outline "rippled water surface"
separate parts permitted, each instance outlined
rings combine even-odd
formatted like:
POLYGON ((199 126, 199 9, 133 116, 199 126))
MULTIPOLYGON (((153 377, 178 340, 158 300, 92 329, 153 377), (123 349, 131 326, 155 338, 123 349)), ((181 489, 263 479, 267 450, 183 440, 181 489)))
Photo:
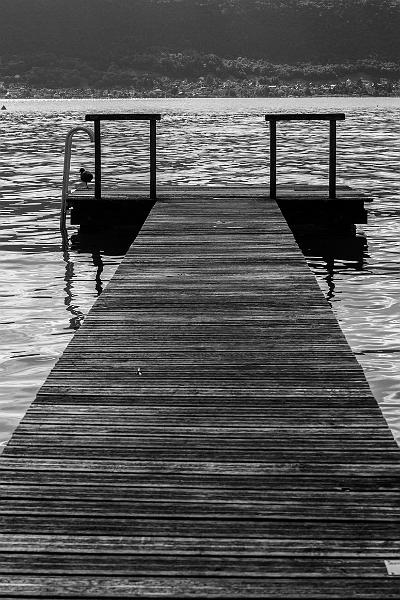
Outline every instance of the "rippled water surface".
MULTIPOLYGON (((400 98, 314 98, 310 99, 237 99, 143 100, 3 101, 8 109, 0 113, 0 259, 1 267, 0 290, 0 442, 6 440, 72 335, 119 263, 124 250, 116 248, 89 248, 76 241, 63 251, 58 226, 65 135, 69 128, 83 123, 86 112, 160 112, 164 116, 158 127, 158 182, 163 183, 188 184, 257 184, 267 182, 268 154, 268 129, 263 119, 264 112, 346 112, 346 122, 338 124, 338 181, 372 194, 376 199, 370 210, 368 225, 359 226, 357 238, 351 242, 318 240, 305 246, 309 262, 334 309, 345 333, 396 436, 400 436, 400 98)), ((327 123, 278 125, 278 182, 326 182, 328 164, 327 123)), ((148 124, 120 123, 104 125, 103 157, 105 182, 148 182, 148 124)), ((77 179, 79 167, 93 168, 93 150, 84 135, 76 138, 72 163, 73 178, 77 179)))

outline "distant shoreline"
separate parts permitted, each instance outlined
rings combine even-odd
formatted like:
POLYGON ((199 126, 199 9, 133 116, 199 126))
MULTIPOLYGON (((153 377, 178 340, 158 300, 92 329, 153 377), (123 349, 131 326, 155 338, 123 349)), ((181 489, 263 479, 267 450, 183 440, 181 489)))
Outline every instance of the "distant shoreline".
POLYGON ((214 90, 194 91, 190 93, 171 94, 170 90, 138 92, 127 89, 112 90, 58 89, 39 89, 28 93, 23 90, 14 90, 0 97, 0 102, 3 104, 11 100, 47 100, 101 99, 105 100, 132 99, 145 99, 168 98, 179 99, 202 98, 276 98, 287 98, 352 97, 400 97, 400 84, 391 90, 386 89, 364 90, 354 89, 335 91, 331 91, 315 86, 308 90, 288 88, 288 86, 275 86, 267 93, 259 91, 255 93, 248 93, 256 90, 247 90, 241 89, 234 92, 225 90, 214 90))

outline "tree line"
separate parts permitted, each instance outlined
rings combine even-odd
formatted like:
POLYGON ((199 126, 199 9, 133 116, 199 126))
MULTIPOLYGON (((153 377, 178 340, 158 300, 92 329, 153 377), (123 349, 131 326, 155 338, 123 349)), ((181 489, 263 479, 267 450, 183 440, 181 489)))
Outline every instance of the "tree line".
POLYGON ((362 75, 373 81, 379 81, 382 77, 395 81, 400 81, 400 63, 370 59, 350 61, 344 63, 318 64, 307 62, 292 64, 276 64, 264 59, 239 58, 221 58, 214 54, 202 54, 197 52, 175 53, 164 51, 154 51, 120 56, 118 60, 105 61, 101 69, 90 61, 69 57, 60 57, 52 53, 21 55, 12 55, 5 57, 0 65, 0 80, 7 86, 18 84, 34 88, 42 87, 55 88, 92 88, 96 89, 120 87, 144 90, 156 87, 165 87, 167 79, 174 85, 180 80, 203 80, 203 85, 215 85, 227 80, 232 80, 245 83, 252 81, 260 85, 273 85, 298 81, 334 83, 362 75))

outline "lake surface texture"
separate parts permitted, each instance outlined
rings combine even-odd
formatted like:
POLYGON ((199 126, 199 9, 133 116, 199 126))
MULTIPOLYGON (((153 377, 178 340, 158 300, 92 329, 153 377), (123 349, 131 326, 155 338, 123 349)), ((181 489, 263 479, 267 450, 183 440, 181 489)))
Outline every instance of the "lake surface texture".
MULTIPOLYGON (((0 113, 0 204, 1 208, 0 348, 0 442, 4 444, 62 351, 119 264, 123 250, 113 247, 93 250, 76 241, 63 252, 59 230, 59 220, 64 140, 69 128, 83 123, 87 112, 159 112, 164 115, 158 127, 158 183, 213 185, 224 184, 260 184, 268 182, 268 127, 262 118, 265 112, 346 112, 346 121, 338 124, 338 181, 368 192, 376 198, 370 209, 368 225, 359 226, 357 238, 351 242, 321 240, 306 245, 307 259, 334 311, 349 342, 364 370, 373 392, 398 440, 400 436, 400 98, 295 98, 285 99, 73 100, 50 100, 2 101, 8 108, 0 113)), ((322 183, 328 180, 328 125, 324 123, 296 123, 278 124, 278 182, 322 183)), ((104 124, 103 151, 104 182, 148 182, 148 124, 121 123, 104 124)), ((93 168, 93 148, 85 134, 75 138, 71 181, 78 181, 79 167, 93 168)))

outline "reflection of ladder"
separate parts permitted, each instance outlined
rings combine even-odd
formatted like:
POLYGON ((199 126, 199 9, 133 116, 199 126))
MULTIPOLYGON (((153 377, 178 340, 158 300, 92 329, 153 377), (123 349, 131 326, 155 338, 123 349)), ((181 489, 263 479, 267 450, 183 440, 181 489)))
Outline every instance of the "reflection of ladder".
POLYGON ((277 121, 303 120, 329 120, 330 124, 329 155, 329 199, 336 199, 336 120, 345 120, 345 114, 341 113, 324 113, 320 114, 312 113, 289 114, 281 113, 279 114, 266 114, 265 119, 270 123, 270 197, 276 200, 276 125, 277 121))
POLYGON ((101 136, 100 127, 101 121, 107 120, 108 121, 131 120, 141 121, 146 120, 150 122, 150 199, 156 200, 156 121, 161 120, 161 115, 157 114, 144 114, 132 113, 112 114, 89 114, 85 116, 85 120, 94 122, 95 163, 95 198, 101 201, 101 136))
POLYGON ((64 166, 63 179, 62 196, 60 220, 60 227, 62 231, 65 228, 68 199, 70 168, 73 136, 78 132, 82 131, 88 134, 91 142, 94 143, 94 133, 89 127, 77 126, 69 131, 66 137, 64 155, 64 166))

